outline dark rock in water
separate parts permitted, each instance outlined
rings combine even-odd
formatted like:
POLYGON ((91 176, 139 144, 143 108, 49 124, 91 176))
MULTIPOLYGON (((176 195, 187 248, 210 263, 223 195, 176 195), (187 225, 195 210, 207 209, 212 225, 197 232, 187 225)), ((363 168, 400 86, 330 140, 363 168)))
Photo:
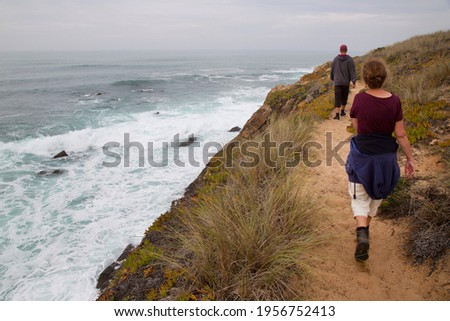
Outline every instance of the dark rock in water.
POLYGON ((228 131, 231 132, 238 132, 242 129, 240 127, 236 126, 232 128, 228 131))
POLYGON ((96 287, 101 290, 105 289, 113 278, 116 270, 120 268, 122 264, 121 263, 128 255, 134 248, 130 243, 123 251, 116 261, 115 261, 103 270, 103 271, 99 276, 98 278, 96 287))
POLYGON ((173 142, 171 144, 172 147, 184 147, 188 146, 192 144, 196 141, 196 137, 193 135, 189 135, 188 140, 189 141, 179 141, 178 138, 173 142))
POLYGON ((52 170, 44 170, 39 172, 38 175, 43 176, 57 176, 61 175, 66 172, 66 170, 60 169, 56 169, 52 170))
POLYGON ((64 150, 60 152, 53 157, 54 159, 58 158, 67 157, 68 155, 65 150, 64 150))
POLYGON ((195 138, 193 135, 190 135, 187 142, 180 142, 180 147, 183 147, 191 145, 193 142, 194 144, 195 138))

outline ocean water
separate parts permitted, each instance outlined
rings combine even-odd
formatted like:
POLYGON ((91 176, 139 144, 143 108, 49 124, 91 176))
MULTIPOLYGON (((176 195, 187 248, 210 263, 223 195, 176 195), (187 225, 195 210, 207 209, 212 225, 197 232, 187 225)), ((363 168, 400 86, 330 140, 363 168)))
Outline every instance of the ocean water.
POLYGON ((162 213, 169 209, 171 202, 181 196, 187 186, 202 170, 207 160, 205 151, 214 154, 215 148, 204 149, 206 145, 222 146, 236 135, 227 131, 234 126, 242 126, 263 102, 269 90, 277 84, 292 83, 333 55, 325 53, 292 53, 256 52, 234 53, 63 52, 57 53, 0 53, 0 300, 93 300, 99 295, 95 287, 98 274, 116 258, 129 243, 138 244, 148 226, 162 213), (194 148, 175 148, 170 145, 176 135, 183 141, 193 134, 201 145, 194 148), (51 157, 64 149, 70 157, 55 159, 51 157))

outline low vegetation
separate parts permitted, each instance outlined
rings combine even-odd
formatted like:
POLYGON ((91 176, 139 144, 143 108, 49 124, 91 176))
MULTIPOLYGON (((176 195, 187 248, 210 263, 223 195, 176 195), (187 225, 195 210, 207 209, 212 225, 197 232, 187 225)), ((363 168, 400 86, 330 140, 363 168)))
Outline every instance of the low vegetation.
POLYGON ((448 190, 445 186, 440 186, 435 182, 428 182, 421 179, 409 180, 401 179, 394 192, 382 205, 381 210, 380 217, 390 219, 398 219, 402 218, 408 220, 409 229, 406 244, 406 254, 411 257, 416 264, 420 264, 427 262, 431 264, 433 271, 438 261, 447 253, 450 246, 450 197, 448 190))
MULTIPOLYGON (((313 200, 303 187, 306 182, 306 168, 304 178, 300 181, 289 174, 290 169, 285 165, 294 158, 294 153, 301 153, 302 146, 308 139, 311 127, 310 121, 297 116, 275 122, 268 130, 273 140, 279 144, 283 142, 293 142, 280 158, 274 148, 269 158, 275 161, 273 167, 267 166, 263 160, 267 155, 261 145, 253 150, 261 161, 250 167, 236 166, 233 175, 228 177, 225 184, 216 188, 214 192, 200 197, 194 206, 185 210, 181 218, 187 230, 178 236, 183 251, 181 256, 192 258, 188 260, 174 259, 176 268, 184 272, 193 289, 208 289, 214 298, 220 300, 272 300, 297 299, 301 297, 301 292, 291 286, 293 277, 302 277, 308 270, 307 253, 318 240, 313 234, 316 207, 313 200)), ((236 159, 246 160, 242 155, 236 159)), ((254 140, 262 140, 262 136, 254 140)))

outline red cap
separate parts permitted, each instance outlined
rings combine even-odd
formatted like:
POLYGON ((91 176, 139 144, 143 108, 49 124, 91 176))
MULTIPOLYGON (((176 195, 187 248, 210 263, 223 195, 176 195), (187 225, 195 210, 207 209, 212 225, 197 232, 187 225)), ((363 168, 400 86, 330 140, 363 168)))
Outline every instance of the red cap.
POLYGON ((347 52, 348 50, 347 45, 343 44, 340 46, 340 52, 347 52))

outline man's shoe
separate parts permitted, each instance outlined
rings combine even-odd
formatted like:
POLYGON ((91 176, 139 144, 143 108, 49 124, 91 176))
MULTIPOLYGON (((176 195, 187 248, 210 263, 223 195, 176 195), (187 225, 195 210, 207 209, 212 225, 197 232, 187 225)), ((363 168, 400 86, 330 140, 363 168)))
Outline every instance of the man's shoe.
POLYGON ((368 260, 369 256, 368 252, 370 247, 369 242, 369 238, 368 231, 367 227, 360 227, 356 229, 357 240, 357 244, 355 252, 355 259, 359 261, 363 261, 368 260))
POLYGON ((341 116, 346 116, 346 114, 344 110, 341 110, 340 115, 341 116))
POLYGON ((335 114, 337 115, 332 119, 339 120, 340 118, 339 114, 335 114))

